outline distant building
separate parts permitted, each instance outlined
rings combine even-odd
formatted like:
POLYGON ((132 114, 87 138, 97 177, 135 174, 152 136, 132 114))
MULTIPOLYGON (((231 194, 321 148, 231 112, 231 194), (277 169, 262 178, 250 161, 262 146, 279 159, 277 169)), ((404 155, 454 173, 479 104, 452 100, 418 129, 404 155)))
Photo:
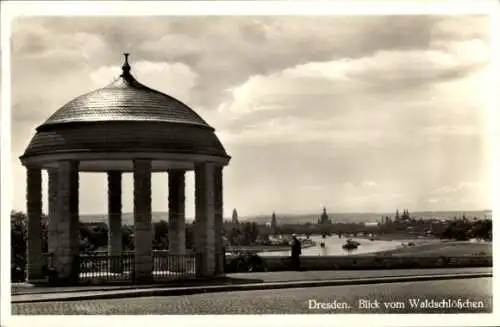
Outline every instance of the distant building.
POLYGON ((318 220, 318 224, 330 224, 332 223, 328 216, 327 211, 326 213, 326 209, 324 206, 323 211, 323 212, 321 216, 318 220))
POLYGON ((89 229, 97 229, 95 228, 107 229, 108 227, 108 225, 104 222, 81 222, 80 225, 82 225, 89 229))
POLYGON ((232 218, 232 223, 238 224, 239 223, 238 218, 238 214, 236 209, 233 209, 232 218))
POLYGON ((273 212, 271 220, 271 226, 270 224, 271 230, 271 232, 272 234, 276 234, 277 230, 277 224, 275 212, 273 212))
POLYGON ((399 211, 400 210, 396 210, 396 214, 395 219, 396 222, 405 222, 411 219, 408 209, 403 209, 403 213, 401 215, 399 211))

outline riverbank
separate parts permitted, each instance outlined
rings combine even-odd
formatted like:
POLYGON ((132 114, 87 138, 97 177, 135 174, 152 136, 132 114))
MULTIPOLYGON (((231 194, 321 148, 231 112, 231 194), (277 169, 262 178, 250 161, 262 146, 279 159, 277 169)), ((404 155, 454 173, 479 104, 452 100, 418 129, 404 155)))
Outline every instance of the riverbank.
POLYGON ((409 246, 399 247, 395 249, 375 252, 371 255, 378 256, 393 256, 391 255, 400 256, 492 256, 492 243, 490 242, 477 243, 456 241, 446 241, 442 242, 437 242, 417 244, 414 246, 409 246))
MULTIPOLYGON (((226 247, 226 252, 232 252, 239 251, 256 253, 260 253, 264 252, 266 253, 273 252, 277 252, 290 251, 290 245, 252 245, 250 246, 236 246, 226 247)), ((302 249, 305 249, 315 247, 317 244, 313 241, 309 242, 302 243, 302 249)))
MULTIPOLYGON (((400 255, 396 256, 388 255, 383 256, 370 254, 362 255, 330 256, 315 256, 301 257, 300 261, 301 267, 304 271, 327 270, 363 270, 392 269, 417 269, 440 268, 461 268, 484 267, 492 267, 492 256, 468 256, 464 255, 452 256, 435 255, 421 256, 400 255)), ((268 271, 284 271, 292 269, 290 257, 272 256, 263 257, 264 265, 268 271)))
MULTIPOLYGON (((435 237, 429 237, 417 236, 405 234, 389 234, 385 235, 378 235, 372 236, 374 237, 363 235, 354 237, 360 239, 371 239, 383 241, 396 241, 413 240, 421 242, 427 242, 440 241, 440 239, 435 237)), ((346 240, 347 239, 352 237, 349 237, 345 236, 346 240)))

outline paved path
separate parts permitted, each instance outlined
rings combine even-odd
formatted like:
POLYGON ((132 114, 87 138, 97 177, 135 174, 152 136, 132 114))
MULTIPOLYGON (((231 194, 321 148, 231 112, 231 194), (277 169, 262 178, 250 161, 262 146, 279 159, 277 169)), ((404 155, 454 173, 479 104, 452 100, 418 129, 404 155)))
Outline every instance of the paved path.
POLYGON ((396 313, 433 312, 438 313, 492 312, 492 278, 476 278, 474 279, 463 279, 383 284, 283 289, 279 290, 263 290, 200 294, 176 296, 130 298, 84 301, 26 303, 16 303, 12 305, 12 314, 34 315, 71 314, 85 315, 152 314, 262 314, 311 313, 379 313, 387 312, 396 313), (412 308, 409 298, 422 301, 429 300, 441 301, 443 299, 456 302, 454 307, 436 309, 428 308, 412 308), (309 300, 341 304, 342 308, 318 309, 309 309, 309 300), (379 301, 380 308, 365 308, 359 305, 359 300, 379 301), (394 309, 384 308, 384 301, 397 302, 394 309), (462 308, 456 306, 459 298, 462 308), (472 303, 476 305, 476 309, 472 308, 472 303))
POLYGON ((50 287, 23 287, 19 285, 12 286, 11 302, 21 302, 77 300, 94 298, 139 296, 192 294, 193 293, 264 288, 273 288, 298 287, 326 285, 351 284, 371 282, 385 282, 388 278, 409 277, 413 280, 413 276, 435 278, 442 277, 447 278, 467 275, 486 274, 492 274, 492 268, 466 268, 464 269, 424 269, 420 270, 412 269, 399 270, 345 271, 319 271, 289 272, 247 273, 229 274, 226 279, 210 281, 194 281, 190 283, 163 285, 148 285, 136 286, 132 285, 110 286, 50 287))
POLYGON ((405 269, 383 270, 337 270, 315 271, 306 271, 302 272, 290 271, 276 272, 254 273, 241 273, 229 274, 228 276, 241 279, 257 279, 266 282, 294 281, 343 279, 380 277, 409 276, 440 274, 480 273, 492 273, 492 267, 480 267, 478 268, 443 268, 421 269, 405 269))
MULTIPOLYGON (((380 277, 425 275, 434 274, 486 273, 492 273, 492 267, 478 268, 444 268, 422 269, 405 269, 383 270, 336 270, 314 271, 303 271, 299 272, 293 271, 271 272, 235 273, 225 275, 227 278, 216 283, 243 283, 298 281, 323 280, 380 277)), ((125 285, 101 286, 97 285, 62 287, 35 287, 29 284, 13 283, 11 289, 12 295, 50 293, 90 291, 132 289, 157 287, 161 284, 145 285, 125 285)), ((183 285, 199 285, 207 282, 197 281, 191 282, 184 282, 183 285)), ((169 284, 175 286, 175 282, 169 284)))

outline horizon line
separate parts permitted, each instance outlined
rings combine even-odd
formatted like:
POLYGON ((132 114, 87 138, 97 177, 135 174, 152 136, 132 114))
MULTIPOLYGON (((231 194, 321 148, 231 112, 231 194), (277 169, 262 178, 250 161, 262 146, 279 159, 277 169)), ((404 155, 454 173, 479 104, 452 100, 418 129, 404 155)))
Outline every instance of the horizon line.
MULTIPOLYGON (((412 211, 405 208, 401 208, 400 211, 407 210, 411 213, 434 213, 455 212, 459 213, 464 212, 492 212, 492 209, 450 209, 428 210, 416 210, 412 211)), ((333 211, 329 212, 327 209, 327 215, 344 214, 395 214, 395 210, 393 211, 333 211)), ((281 213, 274 211, 278 219, 278 215, 285 216, 313 215, 317 214, 321 216, 321 212, 316 213, 312 212, 294 213, 290 212, 286 213, 281 213)), ((239 215, 238 213, 238 218, 252 217, 267 216, 267 215, 272 216, 272 213, 254 213, 256 214, 239 215)), ((107 216, 107 213, 81 213, 80 216, 85 216, 102 215, 107 216)), ((152 211, 152 214, 167 214, 169 211, 152 211)), ((126 212, 122 212, 122 214, 133 214, 133 211, 128 211, 126 212)))
MULTIPOLYGON (((453 213, 476 212, 491 212, 492 214, 493 209, 450 209, 428 210, 416 210, 412 211, 405 208, 397 209, 398 211, 407 210, 411 213, 448 213, 455 212, 453 213)), ((390 212, 388 211, 335 211, 327 212, 328 215, 355 214, 372 214, 385 215, 389 214, 394 215, 396 211, 395 210, 390 212)), ((303 215, 316 215, 320 216, 322 213, 320 212, 316 213, 312 212, 296 213, 281 213, 274 211, 276 218, 295 217, 303 215)), ((253 218, 268 216, 271 217, 273 213, 254 213, 256 214, 240 215, 238 213, 238 219, 253 218)), ((102 216, 104 217, 109 215, 106 213, 80 213, 79 216, 102 216)), ((152 211, 152 215, 155 214, 168 214, 168 211, 152 211)), ((133 211, 128 211, 120 213, 123 215, 133 215, 133 211)), ((11 211, 20 212, 27 214, 25 211, 17 209, 12 209, 11 211)), ((194 217, 187 217, 186 215, 185 219, 194 219, 194 217)), ((232 217, 228 216, 227 219, 232 219, 232 217)), ((49 213, 41 213, 47 215, 49 213)))

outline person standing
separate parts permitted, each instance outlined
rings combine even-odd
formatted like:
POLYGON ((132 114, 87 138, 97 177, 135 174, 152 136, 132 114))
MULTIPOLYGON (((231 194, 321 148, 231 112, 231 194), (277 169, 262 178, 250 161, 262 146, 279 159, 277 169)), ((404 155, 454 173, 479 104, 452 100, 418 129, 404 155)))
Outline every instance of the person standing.
POLYGON ((326 236, 324 233, 322 236, 322 239, 320 243, 320 256, 326 256, 327 252, 326 249, 326 245, 325 240, 326 236))
POLYGON ((300 262, 301 248, 301 244, 299 240, 297 239, 296 234, 292 234, 291 249, 292 269, 298 271, 300 270, 300 262))

